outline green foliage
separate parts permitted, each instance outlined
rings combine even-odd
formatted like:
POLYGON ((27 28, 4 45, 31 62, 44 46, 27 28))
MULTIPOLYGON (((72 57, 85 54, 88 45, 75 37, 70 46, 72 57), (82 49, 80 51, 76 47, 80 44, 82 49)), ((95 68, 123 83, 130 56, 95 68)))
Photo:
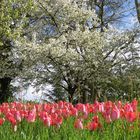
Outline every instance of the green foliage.
POLYGON ((7 0, 2 0, 0 6, 0 98, 1 102, 6 101, 7 101, 8 97, 11 97, 10 87, 10 83, 12 79, 18 75, 22 68, 22 60, 19 58, 20 50, 16 47, 15 42, 21 37, 23 38, 25 33, 26 33, 29 26, 29 20, 33 13, 33 10, 35 10, 34 1, 30 0, 26 1, 22 0, 13 0, 15 1, 7 0), (10 79, 10 81, 8 80, 7 82, 7 79, 10 79))

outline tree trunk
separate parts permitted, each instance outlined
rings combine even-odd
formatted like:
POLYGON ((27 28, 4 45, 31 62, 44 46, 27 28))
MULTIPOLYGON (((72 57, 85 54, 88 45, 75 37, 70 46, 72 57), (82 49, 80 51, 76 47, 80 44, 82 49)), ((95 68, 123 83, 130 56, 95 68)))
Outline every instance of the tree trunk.
POLYGON ((68 86, 68 92, 69 96, 68 99, 69 97, 69 102, 73 103, 71 102, 73 102, 73 97, 76 90, 77 86, 75 86, 73 87, 70 83, 68 86))
POLYGON ((92 83, 91 83, 89 87, 90 87, 90 95, 91 93, 90 97, 90 101, 93 102, 96 100, 97 100, 98 92, 96 85, 96 83, 94 82, 92 83))
POLYGON ((85 91, 83 91, 82 96, 82 103, 87 103, 87 95, 85 91))
POLYGON ((10 83, 12 79, 8 77, 3 77, 5 78, 0 78, 0 103, 2 103, 8 101, 8 98, 11 97, 11 94, 9 90, 10 86, 10 83))
POLYGON ((135 0, 135 3, 137 15, 138 22, 140 23, 140 2, 137 1, 139 0, 135 0))

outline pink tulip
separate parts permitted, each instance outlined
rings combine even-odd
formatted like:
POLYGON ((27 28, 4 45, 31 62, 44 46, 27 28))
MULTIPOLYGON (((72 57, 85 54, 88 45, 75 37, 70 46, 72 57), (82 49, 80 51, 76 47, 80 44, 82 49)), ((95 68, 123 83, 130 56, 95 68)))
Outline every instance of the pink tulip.
POLYGON ((120 111, 117 107, 116 105, 112 110, 111 114, 111 118, 112 120, 116 120, 120 118, 120 111))
POLYGON ((137 109, 138 102, 135 98, 131 103, 131 107, 133 108, 133 111, 136 111, 137 109))
POLYGON ((78 129, 83 129, 83 124, 81 119, 77 119, 74 123, 74 127, 78 129))
POLYGON ((125 112, 133 112, 133 109, 130 103, 126 103, 128 104, 125 104, 124 109, 125 112))
POLYGON ((21 115, 19 111, 16 111, 15 113, 15 117, 17 121, 21 122, 21 115))
POLYGON ((116 104, 119 110, 120 109, 122 108, 122 102, 120 101, 119 100, 116 104))
POLYGON ((27 118, 26 118, 28 122, 35 122, 36 116, 36 112, 34 110, 30 110, 32 111, 29 111, 27 118))
POLYGON ((47 116, 48 117, 43 118, 43 121, 44 125, 48 126, 49 128, 51 126, 52 122, 51 117, 47 116))

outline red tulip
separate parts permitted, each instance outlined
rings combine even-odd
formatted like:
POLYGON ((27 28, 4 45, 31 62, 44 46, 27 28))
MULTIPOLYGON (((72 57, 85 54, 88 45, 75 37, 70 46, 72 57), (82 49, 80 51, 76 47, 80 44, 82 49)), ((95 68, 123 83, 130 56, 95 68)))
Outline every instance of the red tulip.
POLYGON ((43 121, 44 125, 48 126, 49 128, 51 126, 52 122, 51 117, 47 116, 48 117, 43 118, 43 121))
POLYGON ((54 124, 58 127, 60 127, 60 125, 61 125, 63 121, 62 117, 58 117, 54 120, 54 124))
POLYGON ((125 117, 128 122, 134 122, 136 120, 137 116, 135 112, 126 112, 125 117))
POLYGON ((2 118, 0 118, 0 125, 2 125, 4 123, 4 119, 2 118))
POLYGON ((110 114, 109 115, 105 112, 102 114, 106 122, 108 123, 112 122, 110 114))
POLYGON ((92 121, 98 123, 99 121, 99 117, 98 116, 94 116, 92 119, 92 121))
POLYGON ((11 116, 9 117, 8 118, 9 121, 12 125, 13 126, 17 125, 17 122, 15 118, 11 116))
POLYGON ((63 101, 59 101, 58 104, 59 108, 62 108, 60 109, 64 108, 64 102, 63 101))
POLYGON ((99 125, 97 124, 99 123, 93 121, 91 122, 87 125, 87 128, 91 131, 93 131, 97 129, 99 125))
POLYGON ((76 107, 78 110, 79 111, 84 112, 82 113, 87 112, 87 109, 85 105, 80 103, 76 105, 76 107))
POLYGON ((40 112, 39 111, 38 115, 40 118, 40 119, 44 120, 48 115, 48 113, 44 111, 40 112))
POLYGON ((78 110, 76 108, 72 108, 71 111, 71 115, 74 116, 78 116, 78 110))

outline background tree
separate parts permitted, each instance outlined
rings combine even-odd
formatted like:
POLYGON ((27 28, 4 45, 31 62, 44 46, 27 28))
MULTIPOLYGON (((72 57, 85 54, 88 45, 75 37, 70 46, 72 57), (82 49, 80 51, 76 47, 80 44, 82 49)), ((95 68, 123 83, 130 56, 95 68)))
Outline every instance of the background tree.
MULTIPOLYGON (((59 94, 61 89, 62 93, 65 93, 60 96, 55 90, 54 95, 59 99, 64 99, 71 101, 78 101, 85 102, 94 100, 97 98, 103 99, 105 97, 109 97, 116 98, 124 97, 125 94, 129 95, 130 93, 122 84, 127 78, 126 71, 129 66, 126 66, 128 64, 136 59, 136 57, 131 58, 127 58, 128 53, 134 54, 134 51, 131 49, 138 31, 134 32, 127 32, 123 33, 115 32, 112 30, 104 31, 104 33, 100 32, 96 27, 100 25, 98 16, 90 9, 80 6, 76 3, 63 1, 58 1, 56 5, 53 5, 53 1, 48 1, 47 3, 43 3, 39 1, 38 3, 41 9, 39 13, 40 13, 41 17, 45 17, 47 14, 47 22, 44 21, 44 23, 51 25, 52 23, 55 34, 50 35, 43 39, 42 44, 34 43, 36 44, 31 43, 27 44, 32 47, 27 47, 27 56, 25 61, 26 69, 29 70, 29 65, 33 77, 38 79, 37 81, 41 80, 52 84, 59 89, 59 94), (93 17, 92 24, 96 25, 93 31, 90 27, 87 23, 92 21, 87 21, 93 17), (39 65, 43 66, 44 70, 34 69, 39 65), (32 57, 30 58, 27 57, 32 55, 32 57), (126 69, 123 69, 125 64, 126 69), (38 65, 35 66, 36 62, 38 65)), ((138 47, 135 51, 135 55, 138 51, 138 47)), ((139 60, 139 56, 137 59, 139 60)), ((127 87, 130 85, 125 86, 127 87)))
POLYGON ((12 96, 12 93, 10 91, 10 85, 11 81, 14 77, 18 75, 19 71, 21 71, 22 67, 22 60, 19 59, 18 56, 20 52, 15 46, 16 39, 22 36, 23 37, 29 24, 29 15, 31 15, 35 7, 33 7, 33 3, 34 4, 32 0, 26 1, 28 2, 23 1, 19 1, 17 0, 13 1, 7 0, 1 0, 0 7, 0 102, 3 102, 8 100, 8 98, 12 96))
POLYGON ((17 76, 19 78, 25 79, 25 81, 35 81, 35 86, 38 92, 40 85, 47 83, 53 85, 53 91, 46 95, 53 100, 67 100, 71 102, 86 102, 98 99, 103 100, 106 98, 110 99, 121 98, 129 99, 138 96, 139 82, 139 77, 138 73, 139 67, 139 30, 120 32, 108 27, 108 25, 115 23, 123 17, 125 12, 127 13, 127 9, 123 9, 125 5, 129 2, 128 0, 116 1, 111 0, 97 1, 90 0, 85 1, 79 0, 75 1, 71 0, 61 0, 57 1, 53 0, 46 0, 48 1, 39 0, 31 1, 26 2, 20 1, 15 1, 15 3, 8 1, 2 1, 1 10, 1 24, 0 29, 1 43, 0 70, 1 94, 2 96, 1 101, 5 101, 9 97, 8 90, 11 80, 17 76), (3 8, 7 5, 7 9, 3 8), (8 13, 7 18, 5 15, 8 13))

